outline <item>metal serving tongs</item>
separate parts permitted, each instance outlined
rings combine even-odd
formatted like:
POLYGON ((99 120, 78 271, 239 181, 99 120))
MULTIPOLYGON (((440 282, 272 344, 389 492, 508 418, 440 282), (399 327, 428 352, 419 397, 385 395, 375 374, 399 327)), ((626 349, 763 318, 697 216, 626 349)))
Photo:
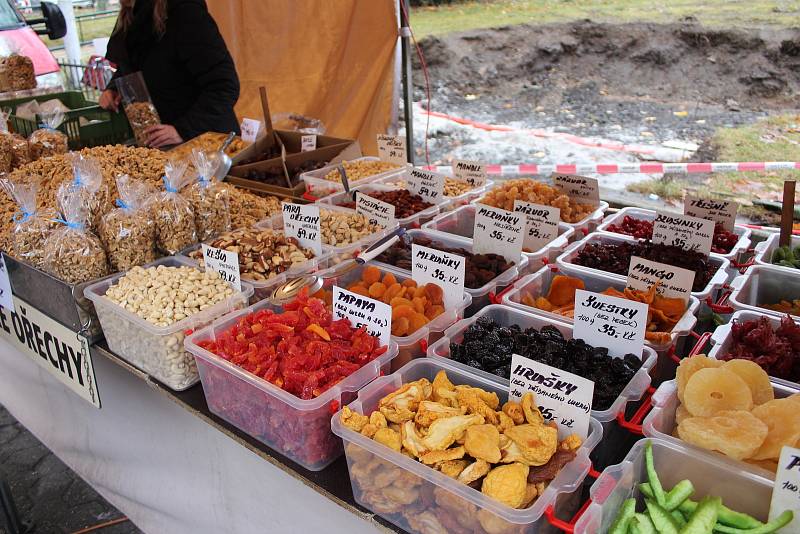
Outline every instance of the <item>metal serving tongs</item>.
POLYGON ((225 152, 232 142, 236 135, 236 132, 230 132, 223 142, 216 155, 216 157, 219 163, 213 176, 220 182, 224 180, 232 166, 232 160, 225 152))

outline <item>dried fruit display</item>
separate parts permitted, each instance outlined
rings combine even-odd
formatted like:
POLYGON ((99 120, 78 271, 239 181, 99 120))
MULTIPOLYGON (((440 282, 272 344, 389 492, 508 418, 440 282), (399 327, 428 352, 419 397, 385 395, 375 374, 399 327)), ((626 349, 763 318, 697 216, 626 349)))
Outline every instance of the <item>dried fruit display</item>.
MULTIPOLYGON (((282 187, 286 187, 286 179, 284 174, 283 165, 267 169, 254 169, 248 170, 245 174, 245 178, 256 181, 263 182, 267 184, 282 187)), ((319 169, 328 165, 328 161, 323 161, 309 160, 301 164, 290 172, 290 180, 293 187, 297 185, 301 181, 300 177, 303 173, 319 169)))
POLYGON ((621 358, 610 357, 606 348, 593 347, 578 339, 565 339, 559 330, 552 326, 544 326, 540 330, 532 327, 523 331, 519 325, 503 326, 486 316, 479 318, 465 331, 461 343, 450 343, 450 359, 507 379, 510 375, 512 354, 516 354, 582 376, 595 382, 593 410, 606 410, 611 406, 642 365, 642 358, 629 353, 621 358))
POLYGON ((800 268, 800 246, 792 248, 789 246, 781 246, 774 251, 771 258, 771 263, 780 266, 792 268, 800 268))
MULTIPOLYGON (((470 185, 466 182, 449 177, 445 177, 445 181, 443 190, 445 197, 456 197, 480 187, 470 185)), ((401 177, 399 177, 395 180, 382 181, 385 185, 389 185, 394 187, 403 188, 407 188, 407 182, 401 177)))
POLYGON ((772 304, 767 304, 763 303, 757 305, 766 309, 796 316, 800 316, 800 299, 795 299, 791 301, 781 300, 780 302, 772 304))
MULTIPOLYGON (((360 414, 345 406, 339 420, 346 427, 422 463, 480 491, 485 495, 512 508, 527 508, 536 500, 564 466, 574 458, 583 441, 575 434, 559 442, 557 425, 553 422, 545 423, 536 405, 533 393, 527 393, 520 402, 509 401, 502 405, 496 393, 465 385, 454 385, 444 371, 439 371, 432 383, 426 377, 409 383, 379 400, 378 409, 369 414, 360 414), (521 414, 514 420, 508 413, 521 414)), ((402 514, 414 532, 447 532, 445 525, 457 525, 465 519, 474 521, 469 532, 492 532, 490 517, 480 517, 477 509, 447 506, 446 498, 434 489, 430 501, 422 496, 422 480, 410 472, 401 470, 352 444, 348 450, 352 461, 350 471, 355 490, 360 493, 360 501, 382 514, 402 514), (419 513, 428 514, 426 521, 438 530, 419 529, 419 513)))
MULTIPOLYGON (((388 191, 367 191, 369 196, 378 200, 395 206, 395 218, 402 219, 412 216, 426 209, 430 208, 433 204, 424 200, 421 196, 412 193, 408 190, 404 189, 399 189, 388 191)), ((355 202, 350 201, 340 205, 353 209, 356 207, 355 202)))
MULTIPOLYGON (((400 169, 399 165, 392 163, 376 160, 355 160, 351 161, 346 161, 342 162, 349 181, 351 183, 394 169, 400 169)), ((333 169, 324 176, 324 180, 341 183, 342 179, 338 169, 333 169)))
POLYGON ((707 358, 704 354, 681 360, 677 373, 678 396, 682 403, 679 407, 680 415, 677 422, 677 435, 684 441, 706 449, 719 452, 737 460, 755 464, 763 468, 775 471, 781 449, 784 445, 795 446, 800 438, 800 396, 796 395, 785 398, 776 399, 767 373, 754 362, 742 359, 724 362, 707 358))
POLYGON ((584 219, 598 208, 589 204, 577 203, 559 190, 544 183, 530 179, 517 179, 506 181, 488 192, 477 202, 509 211, 514 211, 514 201, 518 200, 560 208, 561 220, 568 223, 575 223, 584 219))
MULTIPOLYGON (((666 298, 657 294, 657 288, 654 284, 648 291, 629 289, 622 291, 610 287, 600 293, 648 304, 648 322, 645 334, 646 340, 658 345, 667 343, 671 341, 671 332, 686 311, 686 304, 684 300, 676 298, 666 298)), ((529 293, 524 293, 520 299, 522 303, 535 308, 568 317, 573 318, 574 312, 575 291, 586 287, 581 279, 564 275, 556 275, 552 281, 547 295, 535 297, 529 293)))
POLYGON ((639 241, 637 242, 601 243, 587 243, 571 262, 575 264, 625 276, 628 274, 631 256, 635 256, 687 269, 695 272, 693 291, 702 291, 709 283, 718 269, 710 262, 708 257, 696 252, 688 251, 676 246, 661 244, 656 244, 649 241, 639 241))
POLYGON ((732 344, 729 350, 718 358, 725 361, 742 359, 755 362, 771 376, 800 383, 800 326, 788 316, 781 319, 780 327, 774 328, 766 317, 762 317, 756 320, 740 321, 733 321, 731 328, 731 334, 732 344))
MULTIPOLYGON (((633 236, 638 239, 643 239, 648 240, 652 238, 653 228, 653 223, 654 222, 625 215, 620 224, 613 224, 608 226, 605 230, 609 232, 633 236)), ((724 254, 731 252, 738 242, 739 238, 736 234, 725 229, 724 226, 719 223, 715 225, 712 243, 711 252, 715 253, 724 254)))

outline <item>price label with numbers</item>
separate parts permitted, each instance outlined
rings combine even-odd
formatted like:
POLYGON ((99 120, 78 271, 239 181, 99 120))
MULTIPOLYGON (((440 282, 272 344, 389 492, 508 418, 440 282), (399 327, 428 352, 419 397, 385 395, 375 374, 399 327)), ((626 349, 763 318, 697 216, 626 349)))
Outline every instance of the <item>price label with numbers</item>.
POLYGON ((234 252, 202 244, 202 253, 206 271, 213 271, 218 273, 223 280, 227 282, 237 291, 241 291, 241 283, 238 254, 234 252))
POLYGON ((477 254, 496 254, 502 256, 510 262, 519 263, 523 246, 524 231, 526 226, 524 214, 512 212, 478 203, 475 207, 475 214, 473 236, 473 252, 477 254))
POLYGON ((691 294, 695 276, 695 272, 670 265, 633 256, 630 261, 626 287, 631 289, 647 291, 657 283, 657 293, 667 298, 678 298, 688 302, 691 294))
POLYGON ((685 250, 694 251, 706 255, 710 254, 713 238, 715 223, 710 220, 658 211, 653 226, 652 242, 659 244, 665 244, 679 247, 685 250))
POLYGON ((381 201, 361 192, 356 192, 356 211, 364 215, 369 218, 370 224, 377 224, 386 228, 395 225, 395 206, 391 204, 381 201))
POLYGON ((407 163, 406 142, 404 136, 395 136, 383 134, 377 134, 378 157, 383 161, 400 165, 404 165, 407 163))
POLYGON ((256 140, 261 127, 261 121, 253 119, 244 118, 240 126, 241 132, 241 137, 244 142, 249 143, 254 143, 256 140))
POLYGON ((794 519, 780 531, 783 532, 800 532, 800 449, 788 446, 784 446, 781 451, 774 483, 769 515, 769 520, 773 520, 785 511, 790 510, 794 512, 794 519))
POLYGON ((554 174, 553 179, 555 187, 568 196, 577 203, 596 205, 600 204, 599 186, 597 179, 576 175, 554 174))
POLYGON ((334 316, 338 319, 347 318, 355 328, 365 327, 369 334, 380 339, 381 345, 388 345, 391 337, 391 327, 392 307, 388 304, 351 292, 337 286, 333 286, 332 305, 334 316))
POLYGON ((13 312, 14 310, 14 302, 12 290, 4 256, 0 253, 0 306, 13 312))
POLYGON ((588 436, 593 396, 594 382, 585 378, 524 357, 514 353, 512 357, 509 390, 509 400, 520 401, 526 393, 532 392, 539 409, 546 421, 554 420, 558 426, 559 438, 562 439, 571 434, 576 434, 584 439, 588 436))
POLYGON ((487 179, 486 166, 484 163, 476 161, 458 160, 454 160, 453 169, 454 178, 460 181, 467 183, 476 188, 484 185, 487 179))
POLYGON ((317 256, 321 255, 322 248, 320 224, 320 211, 318 206, 311 204, 304 205, 285 202, 282 203, 282 211, 285 236, 296 238, 301 246, 312 249, 317 256))
POLYGON ((643 347, 649 306, 645 303, 583 290, 577 290, 575 297, 574 324, 573 334, 575 338, 584 340, 589 345, 608 348, 611 356, 623 356, 629 353, 640 356, 643 347))
POLYGON ((460 304, 463 300, 465 277, 465 258, 463 257, 416 244, 412 244, 412 279, 420 285, 433 283, 442 288, 445 309, 452 309, 460 304))
POLYGON ((536 252, 554 240, 559 234, 560 208, 530 203, 519 200, 514 200, 514 211, 525 215, 526 219, 525 234, 523 244, 523 250, 530 252, 536 252))
POLYGON ((684 200, 684 214, 695 217, 712 220, 716 223, 722 224, 725 229, 731 232, 734 231, 735 221, 739 206, 737 202, 725 200, 709 199, 692 196, 687 195, 684 200))
POLYGON ((425 200, 432 203, 440 203, 444 197, 444 191, 445 175, 413 167, 406 172, 406 182, 409 191, 420 196, 425 200))
POLYGON ((301 152, 312 151, 316 149, 317 145, 317 136, 313 134, 308 135, 301 135, 301 152))

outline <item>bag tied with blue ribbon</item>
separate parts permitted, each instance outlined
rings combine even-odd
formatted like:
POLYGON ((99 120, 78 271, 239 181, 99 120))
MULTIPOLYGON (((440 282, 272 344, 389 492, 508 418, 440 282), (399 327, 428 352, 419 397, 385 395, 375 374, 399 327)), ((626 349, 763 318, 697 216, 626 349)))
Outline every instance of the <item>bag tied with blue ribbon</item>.
POLYGON ((188 161, 181 159, 174 159, 166 162, 163 179, 165 191, 158 195, 153 203, 153 209, 156 231, 156 241, 158 249, 165 254, 174 254, 198 242, 195 224, 195 214, 189 201, 183 196, 182 192, 186 186, 194 180, 192 173, 188 172, 188 161))
POLYGON ((148 202, 153 193, 149 185, 142 181, 135 180, 126 174, 116 177, 118 196, 115 202, 117 207, 105 214, 101 222, 99 236, 107 251, 109 261, 112 271, 125 271, 133 267, 149 263, 157 259, 155 226, 148 202))
POLYGON ((195 214, 196 229, 198 234, 198 240, 202 242, 230 230, 231 226, 230 207, 231 192, 229 187, 213 177, 219 163, 218 153, 194 149, 191 155, 192 164, 195 170, 195 182, 189 187, 187 195, 195 214))
POLYGON ((65 118, 64 112, 60 109, 54 109, 47 111, 41 111, 38 115, 40 122, 40 128, 31 133, 28 138, 28 142, 31 158, 35 161, 43 157, 47 157, 60 154, 64 154, 68 152, 68 139, 67 135, 57 129, 61 125, 65 118))
POLYGON ((18 210, 12 218, 13 224, 13 230, 9 251, 15 258, 26 262, 39 269, 44 268, 44 248, 47 237, 56 226, 52 220, 55 216, 55 210, 43 211, 37 208, 37 195, 40 190, 42 181, 41 177, 36 175, 29 175, 22 179, 13 181, 5 176, 0 181, 0 187, 18 204, 18 210))

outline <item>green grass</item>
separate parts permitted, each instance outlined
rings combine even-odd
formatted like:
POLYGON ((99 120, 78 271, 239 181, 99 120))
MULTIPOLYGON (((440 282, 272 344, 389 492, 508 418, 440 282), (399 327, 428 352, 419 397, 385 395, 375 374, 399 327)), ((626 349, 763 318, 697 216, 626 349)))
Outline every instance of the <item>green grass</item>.
POLYGON ((537 23, 565 22, 582 19, 590 19, 594 21, 619 22, 645 21, 652 22, 673 22, 687 16, 694 16, 703 24, 714 27, 768 26, 777 27, 790 27, 800 25, 800 3, 796 0, 706 0, 702 2, 694 0, 511 0, 484 0, 434 7, 420 7, 412 10, 411 23, 417 37, 474 29, 525 23, 537 23))
MULTIPOLYGON (((80 21, 79 34, 80 32, 82 41, 90 41, 95 38, 110 37, 116 21, 116 15, 95 19, 85 19, 80 21)), ((43 42, 50 48, 63 45, 63 39, 51 40, 43 36, 43 42)), ((76 16, 91 13, 91 11, 85 10, 76 10, 76 16)))

